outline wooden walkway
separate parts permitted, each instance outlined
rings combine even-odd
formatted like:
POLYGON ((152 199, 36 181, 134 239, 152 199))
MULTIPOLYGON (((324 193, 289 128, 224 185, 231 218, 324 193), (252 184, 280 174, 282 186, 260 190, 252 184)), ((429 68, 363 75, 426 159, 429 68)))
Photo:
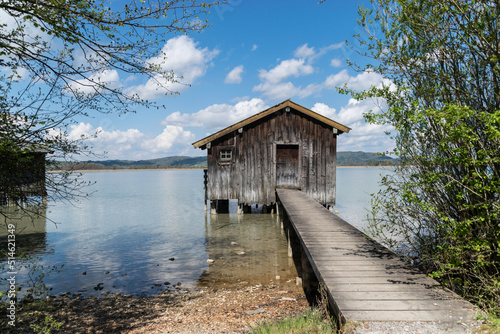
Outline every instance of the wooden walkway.
POLYGON ((350 321, 424 321, 461 322, 473 320, 477 309, 471 304, 461 299, 458 295, 443 288, 439 283, 423 274, 403 261, 397 256, 379 244, 368 239, 365 235, 309 197, 299 190, 278 189, 277 193, 285 215, 295 231, 307 256, 317 278, 326 285, 331 305, 343 322, 350 321))

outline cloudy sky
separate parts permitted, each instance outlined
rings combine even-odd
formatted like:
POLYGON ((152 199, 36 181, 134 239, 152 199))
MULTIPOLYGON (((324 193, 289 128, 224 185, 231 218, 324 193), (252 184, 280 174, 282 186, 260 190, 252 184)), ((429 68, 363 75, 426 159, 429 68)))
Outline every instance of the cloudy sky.
POLYGON ((166 97, 153 81, 137 82, 120 77, 118 73, 110 71, 105 79, 126 85, 126 91, 166 106, 164 110, 147 109, 123 116, 105 115, 81 120, 71 128, 70 136, 75 138, 99 130, 99 136, 91 140, 95 153, 105 152, 108 159, 146 159, 177 155, 205 155, 204 151, 192 149, 192 143, 223 128, 288 99, 352 128, 350 133, 341 135, 338 142, 338 151, 361 151, 376 152, 391 150, 393 145, 384 132, 390 129, 363 122, 363 113, 384 105, 373 101, 358 101, 338 93, 335 88, 345 84, 354 89, 366 89, 372 85, 380 85, 388 81, 372 72, 357 72, 348 66, 346 60, 368 61, 359 57, 356 52, 345 44, 346 40, 354 43, 353 35, 361 32, 357 24, 357 1, 329 0, 322 4, 317 1, 292 0, 287 1, 235 0, 228 4, 214 8, 208 18, 212 26, 202 32, 189 35, 172 35, 162 49, 168 58, 162 66, 171 70, 182 79, 182 83, 168 86, 181 94, 166 97))

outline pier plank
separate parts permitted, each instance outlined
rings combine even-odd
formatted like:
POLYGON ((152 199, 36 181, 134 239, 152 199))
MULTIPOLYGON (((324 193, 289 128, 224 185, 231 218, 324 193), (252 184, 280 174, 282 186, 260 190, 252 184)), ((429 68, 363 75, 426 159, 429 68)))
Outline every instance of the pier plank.
POLYGON ((325 284, 328 294, 343 321, 435 321, 446 322, 474 320, 477 308, 454 293, 441 286, 438 282, 424 274, 392 252, 369 238, 363 233, 331 212, 299 190, 277 189, 277 195, 287 217, 296 234, 316 276, 325 284))

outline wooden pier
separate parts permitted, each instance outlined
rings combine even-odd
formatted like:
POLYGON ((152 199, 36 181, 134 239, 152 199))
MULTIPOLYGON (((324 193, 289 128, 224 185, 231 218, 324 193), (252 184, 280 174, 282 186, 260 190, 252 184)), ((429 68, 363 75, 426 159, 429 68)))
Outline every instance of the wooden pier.
POLYGON ((379 244, 369 239, 361 232, 334 214, 299 190, 278 189, 277 193, 280 209, 281 218, 300 242, 301 252, 306 256, 318 281, 323 283, 326 288, 330 305, 342 323, 354 321, 394 321, 447 322, 452 323, 473 321, 478 310, 471 304, 452 292, 444 288, 436 281, 422 273, 379 244))

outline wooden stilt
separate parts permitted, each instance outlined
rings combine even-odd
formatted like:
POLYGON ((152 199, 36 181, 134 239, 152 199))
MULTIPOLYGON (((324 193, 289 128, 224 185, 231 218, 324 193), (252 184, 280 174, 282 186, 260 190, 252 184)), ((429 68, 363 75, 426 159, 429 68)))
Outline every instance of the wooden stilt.
POLYGON ((210 213, 213 214, 217 214, 217 204, 215 200, 209 201, 210 203, 210 213))

